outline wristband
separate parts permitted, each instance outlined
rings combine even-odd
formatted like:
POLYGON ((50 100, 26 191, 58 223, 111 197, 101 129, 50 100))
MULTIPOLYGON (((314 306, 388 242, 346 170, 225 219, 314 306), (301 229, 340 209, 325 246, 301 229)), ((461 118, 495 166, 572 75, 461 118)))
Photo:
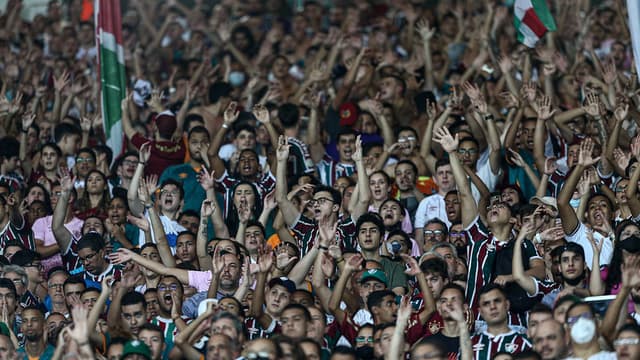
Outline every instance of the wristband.
POLYGON ((142 161, 138 161, 138 164, 146 165, 146 163, 142 161))
POLYGON ((345 261, 343 257, 341 257, 336 263, 338 264, 345 261))
POLYGON ((324 250, 325 250, 325 251, 329 249, 328 247, 323 245, 319 245, 319 249, 324 250))
POLYGON ((483 115, 483 119, 487 121, 495 119, 493 118, 495 117, 491 114, 488 114, 484 116, 483 115))

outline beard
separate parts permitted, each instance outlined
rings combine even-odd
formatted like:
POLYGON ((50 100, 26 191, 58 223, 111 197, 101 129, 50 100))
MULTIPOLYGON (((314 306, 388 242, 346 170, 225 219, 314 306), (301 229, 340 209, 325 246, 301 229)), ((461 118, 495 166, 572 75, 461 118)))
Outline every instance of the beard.
POLYGON ((563 277, 563 281, 570 285, 571 286, 577 286, 584 281, 584 280, 586 276, 585 272, 583 270, 582 274, 577 277, 573 279, 570 279, 563 277))

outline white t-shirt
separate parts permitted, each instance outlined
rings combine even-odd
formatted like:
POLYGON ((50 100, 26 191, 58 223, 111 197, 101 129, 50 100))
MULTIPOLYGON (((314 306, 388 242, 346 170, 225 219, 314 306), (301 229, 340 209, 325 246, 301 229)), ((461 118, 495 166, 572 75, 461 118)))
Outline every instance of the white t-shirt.
POLYGON ((616 360, 617 356, 615 352, 602 351, 598 353, 591 356, 587 359, 575 357, 569 357, 564 360, 616 360))
MULTIPOLYGON (((593 249, 590 242, 587 237, 587 232, 589 229, 580 221, 579 224, 575 231, 571 234, 566 235, 566 239, 569 241, 574 242, 582 246, 585 256, 585 261, 588 268, 591 269, 593 261, 593 249)), ((593 235, 595 240, 599 245, 601 241, 604 241, 599 258, 600 266, 608 265, 610 262, 613 255, 613 244, 610 238, 602 235, 598 232, 594 230, 593 235)))
POLYGON ((423 228, 428 221, 434 218, 437 218, 447 224, 448 229, 451 225, 448 219, 446 211, 446 206, 444 198, 440 193, 436 193, 426 197, 420 202, 416 211, 414 225, 414 229, 423 228))

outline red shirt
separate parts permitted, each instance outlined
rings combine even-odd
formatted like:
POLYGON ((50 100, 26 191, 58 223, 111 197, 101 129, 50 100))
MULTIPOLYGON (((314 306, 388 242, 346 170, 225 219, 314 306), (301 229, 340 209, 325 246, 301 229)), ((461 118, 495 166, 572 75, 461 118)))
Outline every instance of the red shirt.
POLYGON ((149 175, 153 174, 160 176, 164 169, 173 165, 183 164, 185 159, 186 149, 182 139, 177 142, 167 141, 157 141, 145 138, 137 132, 131 139, 131 143, 139 150, 142 145, 148 142, 151 142, 151 153, 150 158, 145 168, 145 175, 149 175))

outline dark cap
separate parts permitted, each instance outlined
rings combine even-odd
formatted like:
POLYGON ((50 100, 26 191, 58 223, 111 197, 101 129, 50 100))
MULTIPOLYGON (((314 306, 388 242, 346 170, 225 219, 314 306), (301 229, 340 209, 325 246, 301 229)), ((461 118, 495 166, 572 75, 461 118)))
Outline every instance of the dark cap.
POLYGON ((32 264, 34 260, 39 260, 41 259, 40 255, 36 252, 31 250, 21 250, 16 252, 11 259, 11 264, 21 266, 32 264))
POLYGON ((296 285, 293 281, 286 277, 278 277, 271 279, 268 284, 269 289, 275 287, 273 286, 279 285, 285 287, 289 293, 293 293, 296 289, 296 285))

